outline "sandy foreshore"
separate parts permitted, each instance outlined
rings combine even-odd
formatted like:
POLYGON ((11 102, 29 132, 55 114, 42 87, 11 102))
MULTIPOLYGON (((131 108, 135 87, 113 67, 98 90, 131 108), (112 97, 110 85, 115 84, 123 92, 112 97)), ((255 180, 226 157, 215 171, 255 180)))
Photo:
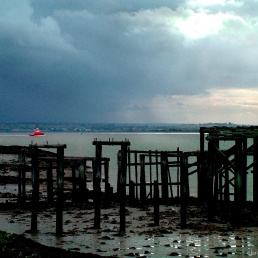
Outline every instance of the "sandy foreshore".
POLYGON ((21 234, 32 240, 47 246, 51 246, 80 253, 88 253, 97 254, 102 256, 123 257, 129 256, 140 257, 168 257, 172 256, 191 257, 202 257, 233 256, 237 257, 248 256, 257 257, 258 253, 257 245, 258 241, 257 227, 245 227, 237 228, 228 223, 222 223, 221 221, 207 222, 205 207, 196 205, 188 206, 187 221, 187 228, 181 230, 180 223, 180 210, 179 206, 170 206, 162 205, 160 208, 160 226, 155 226, 153 221, 153 207, 149 206, 141 207, 126 207, 126 232, 120 235, 119 228, 119 206, 113 204, 111 207, 101 210, 101 229, 94 229, 94 207, 88 204, 80 205, 66 205, 64 208, 64 234, 60 237, 55 237, 55 208, 45 206, 40 208, 38 216, 38 232, 33 234, 29 233, 30 227, 30 218, 31 214, 30 210, 19 208, 13 209, 12 205, 1 205, 0 218, 0 229, 7 232, 21 234))
MULTIPOLYGON (((230 218, 225 222, 221 216, 216 216, 212 222, 208 222, 207 208, 204 203, 199 203, 194 197, 189 200, 187 208, 187 226, 183 230, 180 225, 180 205, 175 203, 167 205, 160 205, 160 222, 158 226, 154 224, 154 209, 152 205, 143 205, 139 203, 133 207, 126 204, 126 230, 125 234, 120 234, 120 221, 119 204, 114 199, 109 207, 101 206, 101 226, 98 230, 94 228, 94 207, 92 202, 83 204, 79 203, 72 204, 68 199, 64 204, 63 215, 63 236, 57 237, 55 233, 56 227, 56 216, 55 205, 49 206, 46 201, 46 184, 42 183, 40 187, 41 197, 38 214, 38 233, 29 233, 31 225, 31 209, 30 204, 31 186, 29 181, 27 187, 28 204, 24 205, 17 204, 17 173, 12 171, 2 171, 0 186, 0 230, 25 236, 27 238, 47 246, 71 251, 77 254, 94 254, 104 257, 167 257, 173 256, 186 257, 202 257, 233 256, 238 257, 249 256, 258 257, 258 212, 251 204, 244 210, 242 227, 235 227, 230 218)), ((65 188, 68 189, 69 182, 65 182, 65 188)), ((69 191, 64 192, 69 196, 69 191)), ((34 257, 41 257, 34 254, 34 257)))

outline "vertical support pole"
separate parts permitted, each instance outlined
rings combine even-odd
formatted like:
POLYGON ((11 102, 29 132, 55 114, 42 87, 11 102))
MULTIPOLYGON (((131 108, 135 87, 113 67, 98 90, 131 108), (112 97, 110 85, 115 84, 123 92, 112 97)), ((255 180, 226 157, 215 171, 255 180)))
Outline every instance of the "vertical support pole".
POLYGON ((177 197, 181 196, 180 195, 180 168, 179 170, 180 166, 179 149, 179 146, 177 149, 177 197))
POLYGON ((129 199, 130 205, 134 206, 135 204, 135 183, 133 181, 129 181, 129 199))
POLYGON ((258 136, 257 138, 253 138, 253 201, 256 206, 258 203, 258 170, 258 136))
POLYGON ((48 203, 53 203, 53 178, 52 167, 52 163, 51 161, 47 161, 46 163, 47 175, 47 195, 48 203))
POLYGON ((247 147, 247 138, 243 139, 242 153, 242 157, 241 161, 242 165, 241 164, 242 170, 242 192, 241 197, 242 195, 242 201, 245 202, 247 201, 247 151, 246 153, 247 147))
POLYGON ((205 164, 204 144, 205 140, 205 134, 202 127, 200 129, 200 154, 198 160, 199 166, 198 175, 197 173, 198 183, 198 199, 202 201, 205 199, 205 191, 206 179, 205 181, 206 175, 206 170, 207 164, 205 164))
POLYGON ((22 179, 22 201, 25 205, 26 201, 26 174, 25 165, 22 169, 21 173, 22 179))
POLYGON ((140 167, 141 169, 140 174, 141 172, 140 177, 140 198, 143 203, 146 201, 146 186, 145 169, 145 157, 144 155, 140 155, 140 167))
POLYGON ((150 180, 150 198, 154 197, 153 196, 152 185, 153 187, 152 180, 152 157, 151 150, 149 150, 149 169, 150 175, 149 173, 150 177, 149 176, 150 180))
POLYGON ((100 208, 101 202, 101 185, 100 187, 101 179, 101 170, 102 164, 101 166, 102 152, 102 146, 100 142, 97 142, 96 145, 96 151, 95 168, 93 176, 94 197, 95 212, 94 223, 94 227, 96 228, 100 228, 100 224, 101 206, 100 208))
POLYGON ((222 201, 223 199, 223 189, 222 191, 223 187, 223 180, 222 173, 224 172, 220 171, 219 172, 219 176, 218 174, 219 182, 218 180, 219 186, 219 190, 220 188, 219 195, 219 200, 222 201))
POLYGON ((85 197, 86 187, 85 170, 85 160, 82 160, 81 163, 78 168, 79 172, 79 196, 80 196, 79 198, 81 203, 85 202, 85 197))
POLYGON ((215 168, 215 161, 214 157, 215 153, 215 149, 214 147, 215 141, 213 140, 209 140, 208 147, 208 168, 207 179, 206 188, 207 186, 206 194, 208 205, 208 220, 211 221, 213 220, 214 214, 214 204, 213 185, 213 180, 215 168))
POLYGON ((120 183, 121 179, 122 167, 122 163, 121 150, 119 150, 117 154, 117 163, 118 167, 117 182, 117 195, 119 198, 120 194, 120 183))
POLYGON ((166 204, 168 200, 168 175, 167 171, 168 167, 167 160, 167 153, 165 152, 161 152, 161 171, 162 187, 162 199, 166 204))
MULTIPOLYGON (((214 176, 214 203, 217 203, 218 201, 219 186, 218 178, 219 176, 217 172, 216 172, 214 176)), ((216 166, 215 166, 216 168, 218 167, 216 166)), ((216 165, 216 162, 215 163, 216 165)))
POLYGON ((32 171, 31 175, 32 179, 32 206, 31 225, 31 232, 34 233, 38 231, 37 228, 37 213, 39 198, 39 173, 38 154, 38 150, 37 146, 32 146, 31 150, 32 152, 32 171))
POLYGON ((64 175, 64 147, 62 146, 58 147, 57 148, 57 194, 56 213, 56 234, 57 236, 61 236, 63 232, 63 195, 64 175))
POLYGON ((235 223, 238 225, 240 223, 240 219, 242 210, 242 200, 241 196, 242 188, 242 172, 241 163, 242 145, 242 141, 241 139, 237 139, 235 142, 236 149, 235 154, 235 182, 234 195, 235 213, 235 223))
POLYGON ((158 180, 155 180, 154 183, 154 223, 157 227, 159 224, 159 191, 158 180))
POLYGON ((229 170, 227 166, 224 171, 225 180, 224 183, 224 202, 222 204, 222 215, 226 220, 228 219, 229 211, 229 200, 230 202, 229 193, 229 170))
POLYGON ((181 192, 181 228, 185 228, 186 226, 186 207, 187 197, 187 193, 188 183, 187 185, 188 177, 188 170, 187 157, 185 156, 181 156, 180 161, 181 172, 180 174, 181 188, 180 186, 181 192))
POLYGON ((21 203, 22 195, 21 189, 22 181, 22 174, 21 176, 22 172, 21 173, 22 169, 21 166, 19 163, 18 172, 18 203, 21 203))
POLYGON ((126 218, 125 213, 126 194, 126 176, 127 158, 127 145, 123 144, 121 146, 121 168, 120 187, 121 194, 120 203, 120 233, 124 233, 125 231, 126 218))
POLYGON ((127 158, 128 166, 128 177, 129 175, 128 179, 130 183, 131 179, 131 155, 130 148, 129 146, 127 151, 128 155, 128 160, 127 158))
POLYGON ((226 203, 226 204, 230 201, 229 194, 229 174, 228 167, 226 167, 225 170, 225 181, 224 196, 224 200, 226 203))
POLYGON ((155 153, 155 157, 156 171, 156 179, 159 183, 159 171, 158 167, 159 169, 158 160, 158 152, 156 149, 155 153))
POLYGON ((75 203, 76 201, 76 180, 77 182, 76 175, 75 164, 73 163, 71 164, 72 174, 72 202, 75 203))
POLYGON ((214 174, 213 172, 214 180, 214 192, 213 199, 214 203, 214 207, 215 209, 218 201, 219 188, 219 184, 218 182, 219 180, 219 176, 217 171, 220 166, 220 162, 217 152, 218 154, 218 150, 216 148, 220 149, 219 148, 219 140, 213 140, 214 145, 213 146, 213 160, 214 160, 213 164, 213 168, 214 174))
POLYGON ((25 178, 25 156, 23 152, 22 151, 19 155, 18 160, 19 165, 18 170, 18 202, 26 203, 26 190, 25 183, 26 185, 25 178))
POLYGON ((110 197, 110 191, 109 176, 109 162, 110 161, 106 160, 104 162, 104 166, 105 182, 105 196, 106 202, 108 202, 110 197))
POLYGON ((139 197, 138 192, 138 163, 137 156, 137 152, 135 152, 134 155, 135 170, 135 176, 136 190, 136 199, 138 200, 139 197))

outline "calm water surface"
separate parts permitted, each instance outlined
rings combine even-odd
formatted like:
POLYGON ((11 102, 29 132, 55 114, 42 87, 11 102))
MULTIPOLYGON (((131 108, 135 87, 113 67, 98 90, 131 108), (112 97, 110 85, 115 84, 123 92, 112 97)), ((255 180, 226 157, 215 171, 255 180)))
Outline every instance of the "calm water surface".
MULTIPOLYGON (((150 150, 167 151, 176 151, 178 147, 182 151, 196 151, 200 149, 200 138, 199 133, 82 133, 46 133, 46 135, 42 137, 30 137, 29 134, 23 133, 0 133, 0 145, 18 145, 29 146, 31 143, 36 144, 59 144, 66 144, 65 155, 72 156, 90 157, 95 156, 95 146, 91 144, 96 137, 99 140, 106 141, 114 139, 114 141, 124 141, 125 139, 129 140, 131 144, 130 149, 133 150, 142 150, 146 151, 150 150)), ((117 153, 120 147, 116 146, 103 146, 103 151, 102 156, 110 158, 110 183, 114 186, 116 181, 117 161, 117 153)), ((196 173, 190 179, 191 195, 196 196, 197 194, 197 190, 196 173)), ((252 200, 252 181, 251 172, 248 175, 248 192, 247 194, 248 200, 252 200)), ((221 142, 221 148, 229 148, 232 143, 225 142, 221 142)), ((207 149, 207 142, 205 142, 205 149, 207 149)))

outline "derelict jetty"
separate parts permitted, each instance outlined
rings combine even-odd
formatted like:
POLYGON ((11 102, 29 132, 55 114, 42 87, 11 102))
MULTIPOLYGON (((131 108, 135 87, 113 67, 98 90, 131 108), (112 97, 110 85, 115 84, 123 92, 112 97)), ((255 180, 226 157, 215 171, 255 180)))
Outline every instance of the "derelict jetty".
MULTIPOLYGON (((258 177, 258 127, 253 126, 245 127, 200 127, 200 149, 196 151, 182 152, 179 147, 175 150, 168 151, 148 150, 133 150, 128 139, 117 141, 110 139, 106 141, 93 140, 92 144, 95 148, 95 157, 65 157, 64 152, 66 144, 50 145, 52 144, 40 145, 32 144, 28 146, 0 146, 0 153, 4 155, 17 155, 17 159, 14 163, 1 162, 0 167, 3 171, 8 167, 17 172, 18 195, 16 197, 18 205, 31 205, 31 225, 30 232, 37 232, 38 226, 37 214, 40 203, 40 185, 44 181, 47 187, 45 202, 56 207, 56 235, 63 235, 63 207, 65 200, 65 193, 69 190, 70 202, 88 203, 91 199, 94 206, 94 228, 100 228, 101 207, 110 205, 116 191, 116 199, 120 206, 120 232, 126 232, 126 205, 154 205, 154 224, 159 225, 159 205, 177 202, 181 207, 181 228, 187 227, 187 206, 191 193, 190 178, 196 176, 197 201, 204 202, 208 207, 208 220, 212 221, 217 212, 219 205, 223 210, 223 214, 226 218, 231 206, 235 212, 234 221, 236 225, 241 225, 242 210, 247 202, 247 193, 248 189, 247 176, 251 176, 253 187, 252 195, 253 199, 252 203, 255 207, 258 203, 258 188, 256 188, 258 177), (117 156, 117 183, 115 191, 109 182, 109 157, 102 157, 102 148, 109 148, 113 146, 120 146, 117 156), (63 184, 69 180, 69 189, 65 189, 63 184), (227 149, 223 148, 225 141, 230 143, 227 149), (89 190, 87 185, 92 182, 93 190, 89 190), (28 190, 28 184, 32 186, 31 195, 28 190), (70 173, 68 177, 66 173, 68 169, 70 173)), ((4 181, 4 175, 0 180, 4 181)))

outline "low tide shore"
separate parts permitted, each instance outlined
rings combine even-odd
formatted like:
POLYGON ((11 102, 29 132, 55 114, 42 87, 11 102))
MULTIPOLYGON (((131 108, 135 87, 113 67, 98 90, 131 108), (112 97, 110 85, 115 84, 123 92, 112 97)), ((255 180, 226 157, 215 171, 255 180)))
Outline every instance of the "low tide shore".
MULTIPOLYGON (((26 188, 27 200, 26 204, 17 204, 17 173, 12 171, 3 171, 1 176, 0 189, 0 229, 2 238, 0 238, 0 257, 126 257, 169 257, 173 256, 186 257, 229 257, 258 256, 258 210, 250 201, 243 210, 241 225, 235 226, 234 221, 235 214, 233 207, 226 214, 221 206, 213 221, 208 221, 207 207, 205 203, 201 203, 195 198, 189 198, 187 206, 187 223, 185 228, 181 228, 180 211, 180 202, 172 202, 166 205, 160 205, 159 225, 154 224, 154 209, 152 204, 144 205, 139 202, 132 206, 126 203, 126 229, 125 233, 120 233, 120 207, 115 193, 108 207, 103 204, 101 208, 101 224, 99 229, 94 228, 94 206, 92 200, 86 203, 72 203, 69 199, 71 192, 65 190, 65 202, 63 208, 63 236, 56 236, 56 209, 55 204, 49 205, 46 200, 46 183, 41 183, 40 198, 38 209, 38 232, 30 234, 31 224, 31 185, 28 178, 26 188)), ((69 182, 65 182, 65 189, 70 189, 69 182)))
POLYGON ((10 233, 18 234, 15 241, 10 240, 6 246, 10 249, 14 248, 20 249, 21 257, 49 257, 56 252, 60 252, 59 257, 158 257, 168 257, 172 256, 191 257, 202 257, 233 256, 237 257, 248 256, 258 257, 258 250, 257 215, 255 211, 246 211, 243 220, 243 226, 237 227, 230 222, 226 222, 217 217, 211 222, 207 222, 207 211, 205 206, 195 203, 188 205, 187 220, 187 227, 183 229, 180 226, 180 205, 160 205, 160 222, 158 226, 153 223, 153 206, 142 206, 134 207, 126 206, 126 231, 123 235, 119 231, 119 206, 114 203, 108 208, 103 207, 101 211, 101 228, 94 230, 94 208, 91 204, 64 205, 64 232, 62 237, 55 236, 55 208, 41 205, 38 215, 38 233, 29 233, 31 210, 9 204, 0 204, 0 230, 10 233), (44 245, 39 247, 38 243, 44 245), (32 249, 27 251, 27 247, 32 249))

